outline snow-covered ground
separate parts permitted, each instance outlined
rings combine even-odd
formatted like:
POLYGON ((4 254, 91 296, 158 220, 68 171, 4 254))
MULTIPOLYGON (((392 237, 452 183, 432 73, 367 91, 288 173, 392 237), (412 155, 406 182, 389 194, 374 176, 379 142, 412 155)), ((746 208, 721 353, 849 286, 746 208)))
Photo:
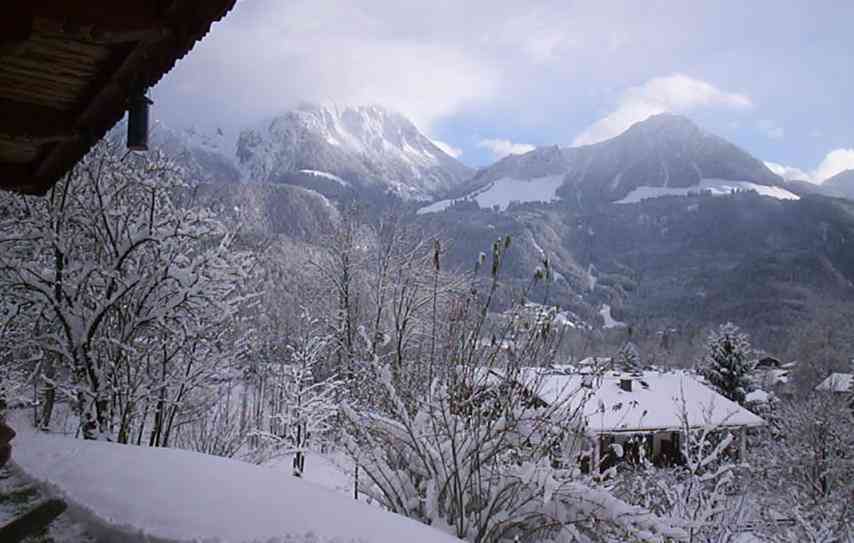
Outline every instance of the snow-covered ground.
MULTIPOLYGON (((511 202, 550 202, 559 198, 556 193, 557 189, 562 185, 565 175, 553 175, 523 180, 506 177, 501 178, 466 196, 462 200, 475 200, 481 208, 489 208, 497 205, 503 212, 511 202)), ((455 200, 442 200, 419 209, 417 213, 422 214, 442 211, 448 208, 455 200)))
POLYGON ((622 327, 626 326, 624 322, 618 321, 614 319, 611 313, 611 308, 609 304, 604 304, 598 313, 603 317, 604 323, 603 328, 609 329, 608 328, 622 327))
MULTIPOLYGON (((354 467, 352 460, 344 454, 339 453, 322 454, 310 451, 306 455, 303 480, 346 495, 352 497, 353 493, 354 481, 353 475, 354 467)), ((293 469, 293 454, 288 454, 266 463, 265 466, 282 473, 291 474, 293 469)))
POLYGON ((622 199, 614 203, 621 204, 636 203, 649 198, 695 194, 705 191, 709 192, 713 195, 725 195, 735 191, 742 191, 746 190, 755 191, 759 194, 785 200, 799 200, 798 196, 782 187, 761 185, 745 181, 737 181, 718 179, 702 179, 700 183, 692 186, 679 188, 642 186, 635 189, 622 199))
POLYGON ((76 513, 104 531, 109 541, 207 541, 220 543, 258 541, 269 543, 342 543, 349 542, 394 543, 448 543, 457 539, 417 522, 376 508, 315 484, 295 478, 279 470, 183 450, 140 447, 74 439, 63 436, 38 433, 18 425, 19 434, 15 441, 14 458, 17 465, 29 476, 65 498, 76 513))

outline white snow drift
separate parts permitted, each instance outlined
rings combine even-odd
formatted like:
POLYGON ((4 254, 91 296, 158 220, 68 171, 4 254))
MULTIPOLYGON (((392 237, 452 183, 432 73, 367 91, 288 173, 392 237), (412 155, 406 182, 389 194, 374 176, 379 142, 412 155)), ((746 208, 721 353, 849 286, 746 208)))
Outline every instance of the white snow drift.
POLYGON ((15 463, 32 478, 46 484, 111 531, 111 540, 209 541, 218 543, 260 541, 271 543, 369 543, 448 543, 459 540, 413 520, 387 512, 275 470, 234 460, 175 449, 149 448, 75 439, 26 431, 21 426, 14 450, 15 463))

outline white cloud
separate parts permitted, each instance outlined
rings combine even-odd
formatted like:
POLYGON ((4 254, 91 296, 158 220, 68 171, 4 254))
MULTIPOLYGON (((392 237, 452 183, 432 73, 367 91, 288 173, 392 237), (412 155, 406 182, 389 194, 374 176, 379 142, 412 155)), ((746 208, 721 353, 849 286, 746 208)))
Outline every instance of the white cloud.
POLYGON ((477 143, 478 147, 487 149, 492 152, 495 157, 499 159, 512 154, 517 155, 526 153, 535 149, 534 145, 523 143, 517 143, 504 139, 484 139, 477 143))
POLYGON ((487 102, 496 94, 499 76, 495 67, 485 62, 463 40, 444 40, 439 36, 427 35, 416 27, 422 24, 418 19, 410 21, 393 12, 384 13, 381 6, 358 2, 253 0, 240 2, 229 16, 214 26, 211 32, 154 91, 161 105, 175 104, 170 116, 191 116, 199 119, 226 115, 233 124, 244 127, 305 102, 332 102, 344 105, 380 104, 407 115, 422 131, 429 132, 433 121, 454 115, 469 104, 487 102))
POLYGON ((831 177, 846 170, 854 169, 854 149, 841 148, 832 151, 827 154, 816 169, 808 172, 798 168, 771 162, 764 162, 771 171, 787 180, 803 180, 818 184, 822 183, 831 177))
POLYGON ((667 112, 685 113, 695 109, 708 107, 734 109, 744 109, 752 107, 751 99, 744 94, 725 92, 707 82, 679 74, 654 78, 641 85, 627 89, 618 101, 616 109, 588 127, 575 138, 573 145, 585 145, 605 140, 620 134, 632 125, 656 114, 667 112))
POLYGON ((854 148, 847 148, 849 149, 839 148, 828 153, 813 173, 812 176, 815 181, 820 183, 837 174, 849 169, 854 169, 854 148))
POLYGON ((462 149, 453 146, 443 141, 435 139, 431 139, 432 143, 441 150, 450 156, 454 158, 459 158, 463 153, 462 149))
POLYGON ((784 165, 772 162, 767 162, 766 160, 765 164, 771 171, 786 180, 797 180, 812 181, 811 175, 798 168, 784 165))
POLYGON ((783 127, 779 126, 774 120, 763 119, 758 121, 757 124, 758 129, 766 135, 769 139, 776 140, 783 139, 785 134, 783 127))

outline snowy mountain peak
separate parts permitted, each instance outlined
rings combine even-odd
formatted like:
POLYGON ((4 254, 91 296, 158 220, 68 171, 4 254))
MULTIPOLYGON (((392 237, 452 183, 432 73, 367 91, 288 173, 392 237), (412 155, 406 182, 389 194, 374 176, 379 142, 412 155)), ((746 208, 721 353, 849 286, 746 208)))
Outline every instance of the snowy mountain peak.
POLYGON ((404 116, 379 106, 345 106, 327 104, 323 105, 303 105, 271 120, 259 129, 243 131, 238 141, 237 156, 249 179, 259 181, 276 181, 286 174, 302 170, 320 171, 339 177, 353 184, 385 189, 407 199, 425 199, 452 188, 470 176, 470 170, 440 149, 404 116))
POLYGON ((226 137, 221 129, 205 131, 193 127, 182 129, 175 128, 157 120, 151 130, 151 143, 185 168, 189 178, 197 182, 216 182, 231 183, 240 182, 241 176, 232 153, 228 151, 229 145, 226 137))
POLYGON ((651 116, 644 120, 631 125, 621 136, 628 138, 639 137, 651 138, 649 137, 668 139, 682 139, 701 138, 709 135, 692 121, 686 117, 671 113, 662 113, 651 116))
POLYGON ((564 184, 557 193, 565 198, 570 197, 580 205, 596 202, 613 202, 622 200, 639 187, 676 189, 695 187, 705 179, 713 179, 767 186, 782 184, 782 179, 770 171, 763 163, 736 146, 717 136, 706 132, 686 117, 666 113, 656 115, 635 124, 621 134, 609 140, 580 147, 541 147, 521 156, 511 156, 480 172, 471 182, 472 187, 477 188, 504 178, 523 180, 559 175, 564 175, 564 184))

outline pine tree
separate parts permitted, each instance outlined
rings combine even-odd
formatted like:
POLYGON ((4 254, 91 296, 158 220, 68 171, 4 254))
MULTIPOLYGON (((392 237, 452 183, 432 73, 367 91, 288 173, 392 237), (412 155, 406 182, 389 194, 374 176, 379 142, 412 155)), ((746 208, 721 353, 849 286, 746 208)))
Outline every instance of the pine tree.
POLYGON ((709 383, 720 393, 727 398, 742 404, 746 395, 752 389, 751 375, 754 368, 751 345, 749 336, 741 331, 738 326, 727 322, 711 332, 708 338, 701 366, 701 372, 709 383))
POLYGON ((617 353, 614 359, 615 363, 614 364, 615 367, 624 371, 638 371, 642 369, 641 364, 641 357, 638 347, 629 339, 620 349, 617 353))

